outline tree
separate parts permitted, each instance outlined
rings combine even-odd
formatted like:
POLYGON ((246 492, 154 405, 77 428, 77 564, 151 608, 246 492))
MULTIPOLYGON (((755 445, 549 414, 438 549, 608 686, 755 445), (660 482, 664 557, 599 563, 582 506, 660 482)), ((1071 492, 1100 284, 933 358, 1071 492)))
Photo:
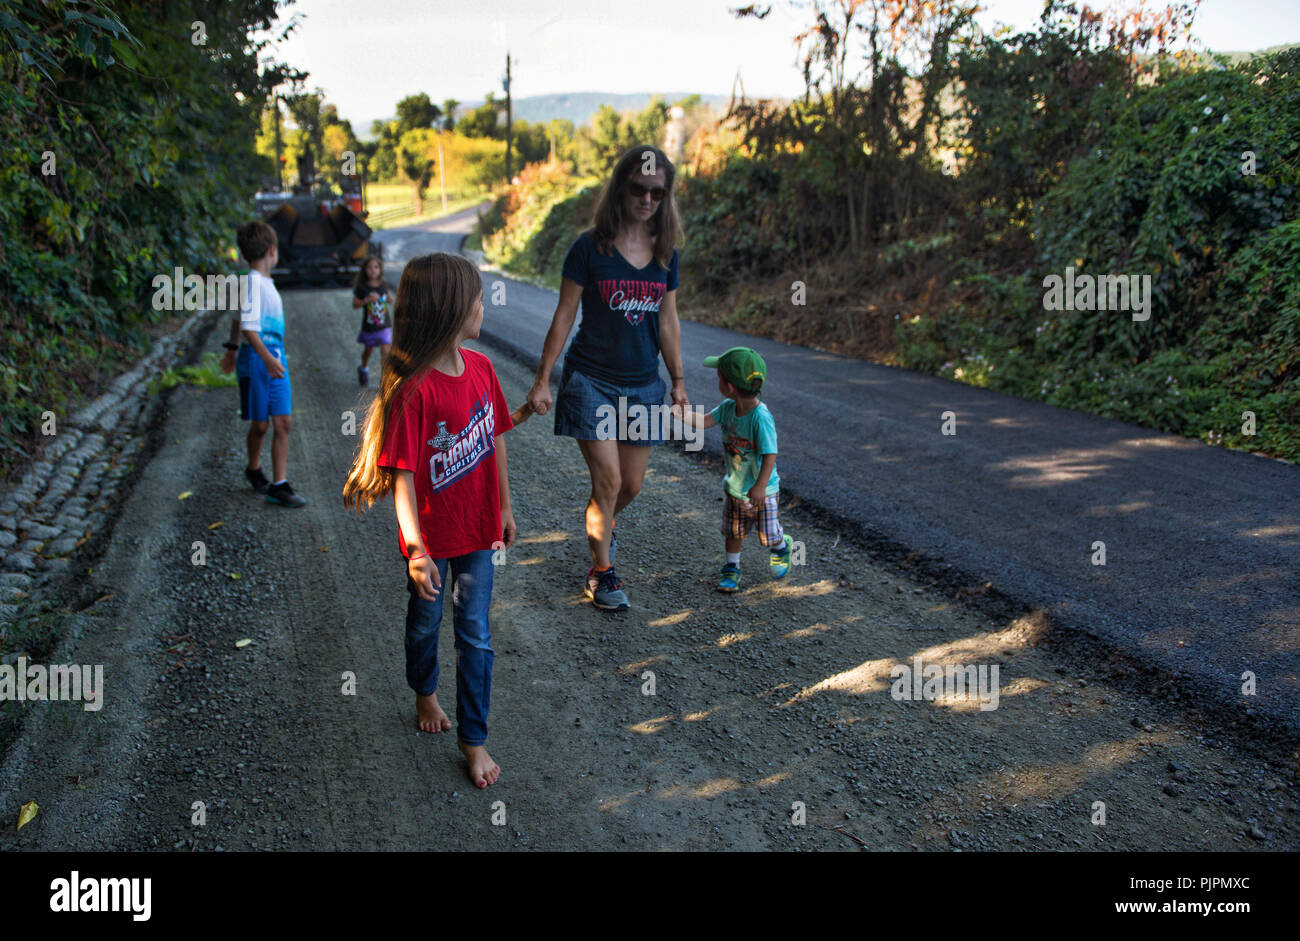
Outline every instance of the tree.
POLYGON ((469 112, 456 123, 456 132, 468 137, 504 140, 505 135, 500 116, 504 109, 504 101, 495 99, 494 94, 489 91, 483 104, 469 112))
POLYGON ((447 131, 451 131, 455 128, 456 120, 455 121, 456 112, 461 103, 453 98, 449 98, 444 101, 442 108, 443 112, 443 129, 447 131))
POLYGON ((427 128, 418 128, 404 132, 398 140, 396 149, 397 165, 403 179, 410 185, 417 216, 423 216, 425 191, 431 179, 435 161, 431 155, 436 149, 437 132, 427 128))
POLYGON ((404 132, 411 130, 433 128, 443 112, 432 102, 426 93, 421 92, 405 97, 397 103, 396 108, 400 130, 404 132))

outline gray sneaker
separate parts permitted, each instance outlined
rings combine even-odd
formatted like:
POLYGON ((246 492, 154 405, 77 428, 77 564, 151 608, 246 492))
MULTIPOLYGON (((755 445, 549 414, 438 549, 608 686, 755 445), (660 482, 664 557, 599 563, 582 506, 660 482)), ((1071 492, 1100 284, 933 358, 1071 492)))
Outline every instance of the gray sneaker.
POLYGON ((594 567, 588 570, 584 592, 598 609, 616 611, 628 610, 630 605, 622 583, 615 573, 613 565, 603 572, 597 572, 594 567))
POLYGON ((285 481, 284 483, 270 486, 266 493, 266 501, 275 503, 292 508, 303 507, 307 501, 295 492, 289 482, 285 481))

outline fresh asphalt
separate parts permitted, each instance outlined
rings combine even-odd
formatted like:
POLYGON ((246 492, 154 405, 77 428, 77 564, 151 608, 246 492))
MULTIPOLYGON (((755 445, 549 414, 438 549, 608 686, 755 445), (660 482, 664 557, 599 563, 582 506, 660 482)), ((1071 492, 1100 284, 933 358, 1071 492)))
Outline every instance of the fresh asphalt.
MULTIPOLYGON (((1178 697, 1219 714, 1253 716, 1294 733, 1300 726, 1300 472, 1296 466, 946 380, 683 320, 681 342, 691 403, 711 408, 718 398, 714 371, 700 365, 703 358, 739 344, 753 347, 764 357, 770 374, 765 399, 775 414, 780 444, 782 490, 842 521, 848 531, 910 550, 932 566, 950 566, 956 576, 1046 615, 1051 629, 1078 632, 1183 684, 1178 697), (1253 676, 1255 694, 1242 692, 1253 676)), ((557 293, 486 271, 484 340, 535 365, 556 304, 557 293), (493 305, 491 285, 505 282, 505 304, 493 305)), ((423 252, 457 250, 474 223, 475 209, 439 220, 376 235, 384 244, 388 275, 395 284, 404 261, 423 252)), ((708 432, 705 451, 719 452, 717 432, 708 432)), ((682 281, 690 279, 690 258, 681 264, 682 281)))

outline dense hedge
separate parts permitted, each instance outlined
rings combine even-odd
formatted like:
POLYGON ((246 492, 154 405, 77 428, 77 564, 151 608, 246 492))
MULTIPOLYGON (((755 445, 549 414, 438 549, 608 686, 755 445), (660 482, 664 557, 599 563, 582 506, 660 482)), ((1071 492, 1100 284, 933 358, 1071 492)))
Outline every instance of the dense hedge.
POLYGON ((249 38, 254 30, 271 28, 278 7, 275 0, 186 3, 9 0, 0 9, 0 360, 0 431, 6 476, 19 459, 33 456, 42 411, 63 415, 128 360, 147 348, 149 327, 165 315, 148 306, 153 277, 177 268, 200 274, 228 266, 234 227, 252 213, 250 197, 265 166, 252 150, 258 115, 277 70, 258 76, 259 45, 249 38))
MULTIPOLYGON (((755 154, 734 153, 714 174, 682 177, 681 200, 687 239, 683 252, 697 311, 711 293, 727 308, 714 321, 746 330, 772 332, 788 318, 763 315, 785 307, 791 278, 807 278, 819 300, 800 312, 799 341, 836 349, 846 335, 876 335, 885 327, 855 318, 887 318, 893 323, 894 361, 903 366, 1209 441, 1300 460, 1300 134, 1300 49, 1285 50, 1228 67, 1167 69, 1152 83, 1128 83, 1113 49, 1081 50, 1053 26, 1036 33, 985 42, 963 52, 966 126, 961 174, 949 177, 928 163, 916 178, 920 205, 949 208, 903 238, 891 232, 856 256, 846 249, 826 210, 845 188, 812 142, 755 154), (1150 276, 1152 296, 1148 319, 1134 322, 1130 310, 1046 311, 1044 277, 1080 274, 1150 276), (896 310, 867 312, 863 292, 896 299, 896 310), (1254 413, 1255 434, 1244 433, 1244 412, 1254 413)), ((530 179, 498 204, 484 228, 489 255, 505 267, 559 283, 555 251, 587 223, 573 184, 559 177, 530 179)), ((888 176, 893 165, 883 161, 869 171, 888 176)))
POLYGON ((964 297, 937 318, 899 322, 903 364, 951 375, 1013 393, 1249 449, 1300 460, 1300 153, 1300 50, 1290 50, 1235 67, 1185 72, 1101 104, 1113 117, 1087 154, 1073 161, 1061 180, 1038 201, 1028 266, 988 251, 969 260, 953 288, 964 297), (1081 273, 1151 275, 1153 297, 1148 321, 1135 321, 1124 311, 1045 311, 1043 278, 1071 266, 1081 273), (1242 412, 1256 413, 1256 435, 1242 435, 1242 412))
POLYGON ((591 212, 602 185, 598 181, 572 177, 562 164, 530 164, 519 176, 520 182, 497 200, 480 222, 485 258, 506 270, 537 280, 557 290, 564 257, 577 234, 590 225, 591 212))

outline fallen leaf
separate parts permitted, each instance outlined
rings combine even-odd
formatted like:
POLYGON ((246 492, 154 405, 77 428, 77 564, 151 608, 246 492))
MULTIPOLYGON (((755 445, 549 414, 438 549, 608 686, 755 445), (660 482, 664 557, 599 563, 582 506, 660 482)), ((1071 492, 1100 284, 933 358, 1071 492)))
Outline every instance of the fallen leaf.
POLYGON ((39 808, 35 801, 30 801, 21 807, 16 828, 19 830, 37 816, 39 808))
POLYGON ((227 573, 231 579, 237 580, 241 578, 240 573, 236 572, 227 573))
POLYGON ((330 548, 326 547, 321 547, 320 550, 322 552, 328 552, 330 548))
POLYGON ((219 528, 223 525, 223 521, 217 521, 212 523, 208 526, 208 530, 214 530, 219 528))
POLYGON ((185 491, 178 495, 178 500, 184 500, 192 496, 192 491, 185 491))
POLYGON ((246 638, 239 640, 235 643, 235 648, 242 648, 247 646, 253 643, 251 639, 246 638))

